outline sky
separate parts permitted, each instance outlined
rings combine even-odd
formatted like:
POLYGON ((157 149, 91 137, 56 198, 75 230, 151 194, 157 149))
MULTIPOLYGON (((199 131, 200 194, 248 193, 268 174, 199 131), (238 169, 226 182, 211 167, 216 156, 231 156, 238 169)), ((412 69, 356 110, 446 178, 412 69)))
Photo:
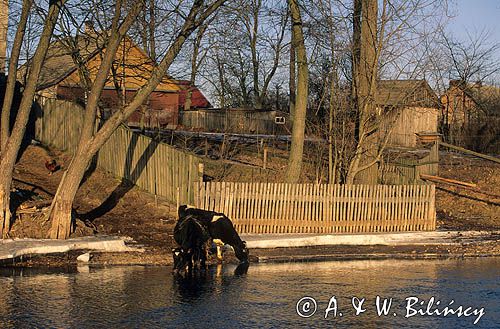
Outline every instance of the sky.
POLYGON ((461 39, 467 38, 467 31, 473 35, 477 32, 480 32, 484 29, 489 32, 492 43, 500 43, 500 0, 452 0, 449 4, 449 13, 452 17, 449 22, 448 29, 454 33, 461 39))

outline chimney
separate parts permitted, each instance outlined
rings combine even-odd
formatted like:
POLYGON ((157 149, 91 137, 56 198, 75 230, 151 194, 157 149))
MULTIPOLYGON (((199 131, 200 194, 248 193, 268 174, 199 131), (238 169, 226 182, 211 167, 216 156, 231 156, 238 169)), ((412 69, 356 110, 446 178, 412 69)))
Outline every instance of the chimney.
POLYGON ((93 21, 89 20, 88 20, 84 22, 84 33, 87 34, 91 34, 95 32, 94 27, 93 21))
POLYGON ((7 43, 8 19, 8 11, 9 7, 8 0, 0 0, 0 76, 5 76, 6 70, 7 43))

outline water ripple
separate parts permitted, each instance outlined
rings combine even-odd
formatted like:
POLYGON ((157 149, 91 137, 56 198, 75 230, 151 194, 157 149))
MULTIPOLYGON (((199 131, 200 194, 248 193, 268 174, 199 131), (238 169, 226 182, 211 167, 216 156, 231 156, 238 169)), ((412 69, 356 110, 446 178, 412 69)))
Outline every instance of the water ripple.
POLYGON ((45 273, 39 271, 0 269, 0 328, 209 328, 271 328, 280 327, 293 328, 354 327, 361 328, 467 328, 472 326, 473 317, 413 317, 407 320, 402 313, 408 296, 417 296, 425 301, 434 296, 445 304, 452 299, 466 306, 485 307, 485 314, 476 327, 481 328, 495 328, 500 322, 500 290, 498 278, 500 258, 428 261, 366 261, 251 265, 246 275, 234 275, 235 266, 213 267, 206 274, 191 278, 173 278, 170 267, 117 267, 94 269, 79 272, 45 273), (313 317, 305 319, 295 314, 296 302, 304 296, 311 296, 317 300, 318 311, 313 317), (397 316, 376 316, 375 297, 392 298, 397 316), (331 296, 336 297, 342 316, 323 318, 331 296), (350 302, 353 296, 366 299, 366 312, 356 317, 350 302))

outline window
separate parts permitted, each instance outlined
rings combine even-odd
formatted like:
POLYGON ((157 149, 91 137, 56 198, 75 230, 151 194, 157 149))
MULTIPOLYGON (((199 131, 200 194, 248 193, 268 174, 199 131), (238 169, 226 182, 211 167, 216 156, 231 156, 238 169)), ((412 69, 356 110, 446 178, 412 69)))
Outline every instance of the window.
POLYGON ((283 125, 287 122, 286 121, 285 117, 279 116, 280 117, 275 117, 275 124, 278 124, 283 125))

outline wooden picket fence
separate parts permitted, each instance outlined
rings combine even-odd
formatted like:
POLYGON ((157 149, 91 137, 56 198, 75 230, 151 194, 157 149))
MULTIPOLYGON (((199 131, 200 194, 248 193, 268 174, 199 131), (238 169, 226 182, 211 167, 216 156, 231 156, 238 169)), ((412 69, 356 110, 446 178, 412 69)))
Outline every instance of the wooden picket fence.
POLYGON ((146 136, 134 132, 123 126, 115 131, 99 152, 97 165, 118 177, 126 179, 149 193, 163 197, 170 201, 184 204, 193 202, 194 193, 193 188, 193 183, 198 182, 203 174, 198 157, 182 152, 168 145, 156 141, 146 136))
POLYGON ((435 199, 435 185, 344 185, 320 184, 249 183, 205 182, 195 184, 194 195, 195 207, 222 212, 230 217, 239 233, 348 233, 413 231, 434 230, 436 226, 435 199))

